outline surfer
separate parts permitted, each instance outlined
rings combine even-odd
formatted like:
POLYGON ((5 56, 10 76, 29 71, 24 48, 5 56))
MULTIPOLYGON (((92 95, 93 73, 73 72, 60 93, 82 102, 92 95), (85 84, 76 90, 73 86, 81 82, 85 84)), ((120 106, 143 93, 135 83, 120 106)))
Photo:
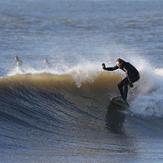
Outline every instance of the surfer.
POLYGON ((122 99, 126 102, 127 102, 128 86, 133 87, 133 83, 139 80, 140 77, 139 74, 138 70, 131 64, 128 62, 127 62, 120 58, 119 57, 116 61, 116 65, 113 67, 106 67, 104 63, 102 65, 103 69, 109 71, 113 71, 119 69, 123 70, 126 74, 126 76, 119 84, 118 82, 118 86, 122 99))
POLYGON ((15 56, 16 65, 17 67, 21 67, 23 63, 21 59, 17 56, 15 56))
POLYGON ((17 56, 15 56, 15 61, 16 63, 15 64, 16 68, 15 66, 17 73, 23 73, 24 71, 22 67, 23 63, 23 61, 17 56))
POLYGON ((50 68, 50 64, 47 58, 46 57, 43 61, 43 63, 45 67, 46 68, 50 68))

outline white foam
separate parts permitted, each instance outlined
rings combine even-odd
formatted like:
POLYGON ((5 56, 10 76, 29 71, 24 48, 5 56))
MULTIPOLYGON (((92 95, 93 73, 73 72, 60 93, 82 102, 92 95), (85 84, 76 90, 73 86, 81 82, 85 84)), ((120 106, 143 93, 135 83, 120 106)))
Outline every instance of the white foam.
POLYGON ((155 70, 155 74, 157 74, 159 76, 163 76, 163 68, 158 68, 156 69, 155 70))
POLYGON ((131 109, 134 113, 145 116, 153 116, 162 117, 163 115, 163 93, 163 71, 162 71, 163 69, 155 69, 149 68, 148 72, 144 70, 142 78, 140 81, 138 88, 139 89, 139 93, 136 98, 132 101, 131 105, 131 109))
POLYGON ((81 85, 85 82, 93 82, 96 77, 98 74, 98 73, 102 71, 101 64, 99 64, 87 63, 89 62, 83 64, 79 64, 75 66, 70 67, 63 64, 61 65, 55 65, 55 67, 38 68, 38 69, 32 67, 28 65, 27 65, 20 67, 15 67, 11 70, 8 72, 7 76, 21 75, 24 74, 40 74, 47 73, 57 75, 62 75, 67 74, 71 75, 75 82, 77 86, 77 87, 81 87, 81 85))
POLYGON ((73 78, 76 83, 77 87, 81 87, 82 83, 87 82, 94 82, 94 80, 97 76, 98 74, 101 70, 101 68, 98 68, 100 67, 94 64, 82 64, 84 65, 79 65, 70 69, 69 72, 73 78))

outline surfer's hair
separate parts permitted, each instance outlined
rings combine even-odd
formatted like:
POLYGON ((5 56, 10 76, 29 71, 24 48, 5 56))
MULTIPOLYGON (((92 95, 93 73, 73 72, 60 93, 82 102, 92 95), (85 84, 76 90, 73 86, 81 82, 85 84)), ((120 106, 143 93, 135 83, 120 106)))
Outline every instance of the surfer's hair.
POLYGON ((119 58, 116 60, 116 62, 123 63, 125 62, 123 59, 119 58))

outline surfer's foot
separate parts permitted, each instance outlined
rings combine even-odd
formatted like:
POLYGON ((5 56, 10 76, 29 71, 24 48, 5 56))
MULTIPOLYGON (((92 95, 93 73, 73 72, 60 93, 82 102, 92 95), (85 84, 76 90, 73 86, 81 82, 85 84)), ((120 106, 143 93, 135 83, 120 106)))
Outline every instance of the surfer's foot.
POLYGON ((129 104, 126 100, 126 103, 129 107, 129 104))
POLYGON ((129 106, 129 105, 126 99, 123 99, 124 102, 129 106))
POLYGON ((126 101, 128 100, 124 100, 125 103, 129 106, 128 102, 126 101))

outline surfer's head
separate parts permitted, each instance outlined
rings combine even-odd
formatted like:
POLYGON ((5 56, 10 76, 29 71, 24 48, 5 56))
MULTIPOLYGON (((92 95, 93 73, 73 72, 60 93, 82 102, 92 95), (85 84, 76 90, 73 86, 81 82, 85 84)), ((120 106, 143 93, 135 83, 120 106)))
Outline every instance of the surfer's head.
POLYGON ((116 65, 120 68, 122 68, 124 64, 125 61, 123 59, 119 58, 116 60, 116 65))

